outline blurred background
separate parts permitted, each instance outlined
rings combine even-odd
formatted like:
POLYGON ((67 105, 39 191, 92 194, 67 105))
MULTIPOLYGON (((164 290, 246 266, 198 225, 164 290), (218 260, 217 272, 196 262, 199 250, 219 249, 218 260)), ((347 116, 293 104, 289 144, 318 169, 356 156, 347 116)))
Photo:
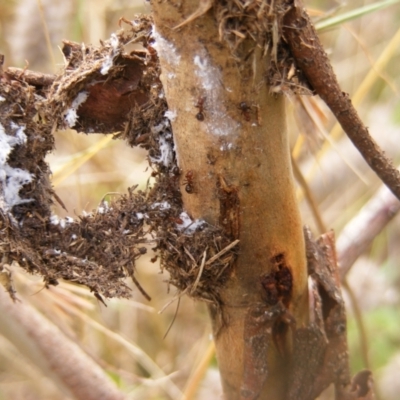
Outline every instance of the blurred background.
MULTIPOLYGON (((152 298, 150 303, 132 286, 132 300, 109 299, 105 308, 84 288, 65 282, 45 290, 40 279, 13 268, 15 284, 21 301, 30 303, 57 325, 104 369, 128 397, 134 399, 178 399, 184 392, 188 399, 220 399, 220 384, 210 336, 211 330, 205 306, 185 297, 181 298, 178 312, 168 335, 164 338, 177 310, 176 290, 165 283, 169 276, 160 272, 158 263, 150 263, 150 256, 141 258, 137 266, 137 278, 152 298), (163 371, 148 366, 150 357, 163 371)), ((343 90, 348 92, 371 134, 399 166, 400 160, 400 23, 400 3, 396 1, 370 1, 352 0, 348 5, 340 1, 305 1, 315 22, 343 90), (376 6, 374 11, 362 15, 367 6, 376 6), (354 17, 344 20, 342 16, 354 10, 354 17)), ((321 233, 321 223, 339 237, 343 229, 378 191, 381 184, 336 125, 335 120, 320 99, 288 97, 288 121, 292 145, 292 156, 305 181, 297 187, 304 222, 317 234, 321 233), (316 203, 313 212, 306 197, 307 187, 316 203), (317 213, 322 221, 315 223, 317 213)), ((395 217, 356 262, 347 277, 347 287, 344 291, 348 308, 348 332, 352 372, 368 367, 373 370, 378 400, 396 400, 400 398, 400 259, 400 217, 395 217)), ((149 5, 141 0, 1 0, 0 5, 0 53, 5 55, 5 66, 26 67, 40 72, 59 73, 62 69, 61 40, 66 39, 96 45, 118 29, 118 18, 132 19, 135 13, 149 13, 149 5)), ((128 187, 137 184, 144 186, 148 177, 146 151, 129 148, 123 141, 112 141, 102 135, 85 135, 70 130, 56 132, 56 151, 47 158, 53 172, 53 185, 69 212, 56 207, 53 211, 61 216, 74 216, 97 207, 107 193, 125 193, 128 187)), ((68 399, 15 344, 4 337, 0 325, 0 399, 68 399)))

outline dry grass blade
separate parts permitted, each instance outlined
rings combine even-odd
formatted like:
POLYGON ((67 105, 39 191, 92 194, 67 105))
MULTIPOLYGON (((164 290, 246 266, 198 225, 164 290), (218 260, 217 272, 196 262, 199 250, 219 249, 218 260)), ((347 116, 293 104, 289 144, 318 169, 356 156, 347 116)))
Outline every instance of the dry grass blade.
POLYGON ((208 265, 212 264, 212 263, 218 259, 223 255, 236 246, 240 241, 241 240, 236 240, 234 241, 219 252, 214 256, 207 260, 205 264, 208 265))
POLYGON ((192 400, 196 398, 196 394, 199 388, 201 382, 209 366, 211 361, 215 354, 215 345, 213 341, 211 341, 207 349, 193 374, 190 378, 186 386, 184 393, 184 399, 188 400, 192 400))
POLYGON ((138 346, 127 340, 117 333, 114 332, 98 322, 94 320, 87 315, 76 308, 70 306, 65 303, 59 304, 72 314, 73 314, 84 322, 98 331, 103 333, 108 337, 121 345, 133 355, 134 355, 137 362, 141 364, 143 368, 149 372, 154 379, 163 378, 168 378, 164 381, 160 381, 162 388, 173 398, 178 398, 182 395, 180 389, 169 379, 167 374, 138 346))
POLYGON ((316 31, 322 31, 336 27, 346 22, 359 18, 363 16, 380 10, 400 2, 399 0, 386 0, 364 6, 350 11, 337 16, 326 19, 315 24, 316 31))
POLYGON ((200 281, 201 277, 205 264, 206 257, 207 253, 207 249, 206 249, 203 254, 202 260, 201 263, 199 270, 198 275, 190 290, 191 293, 194 293, 200 281))
POLYGON ((0 326, 4 335, 28 355, 34 363, 42 367, 46 375, 51 376, 54 381, 78 400, 94 400, 99 398, 113 400, 126 398, 111 382, 103 370, 74 343, 67 338, 58 328, 51 323, 32 307, 25 303, 19 303, 17 307, 5 292, 0 291, 0 326))
MULTIPOLYGON (((352 104, 356 107, 360 104, 377 80, 388 63, 392 60, 400 45, 400 28, 390 41, 377 60, 352 97, 352 104)), ((309 177, 312 177, 317 169, 320 161, 330 147, 331 143, 327 142, 323 144, 316 157, 314 167, 310 172, 309 177)), ((339 123, 337 121, 329 133, 332 140, 336 141, 343 135, 343 131, 339 123)))

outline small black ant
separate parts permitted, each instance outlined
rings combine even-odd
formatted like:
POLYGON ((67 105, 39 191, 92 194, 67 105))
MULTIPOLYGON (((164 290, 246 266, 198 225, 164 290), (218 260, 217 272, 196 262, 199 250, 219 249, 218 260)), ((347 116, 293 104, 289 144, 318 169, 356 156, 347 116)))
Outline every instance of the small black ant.
POLYGON ((199 97, 197 102, 195 106, 195 107, 199 109, 199 111, 196 115, 196 119, 200 121, 204 121, 204 105, 206 98, 204 95, 203 97, 199 97))
POLYGON ((194 177, 194 172, 191 170, 189 170, 185 175, 185 179, 183 183, 184 186, 185 184, 185 189, 188 194, 190 194, 194 193, 193 183, 194 177))

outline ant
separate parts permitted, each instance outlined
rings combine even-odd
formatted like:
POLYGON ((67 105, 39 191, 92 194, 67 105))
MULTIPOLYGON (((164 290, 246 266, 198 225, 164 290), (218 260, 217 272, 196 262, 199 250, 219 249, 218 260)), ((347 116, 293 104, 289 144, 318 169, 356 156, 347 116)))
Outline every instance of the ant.
POLYGON ((248 103, 244 102, 241 102, 238 107, 241 111, 243 116, 244 116, 245 120, 249 122, 251 120, 251 116, 250 113, 251 107, 246 104, 248 103))
POLYGON ((185 177, 185 181, 184 179, 183 185, 185 185, 185 189, 188 194, 190 194, 194 193, 193 183, 194 177, 194 172, 191 170, 190 170, 186 173, 185 177))
POLYGON ((206 98, 206 96, 202 96, 204 97, 199 97, 195 107, 199 109, 199 111, 196 115, 196 119, 200 121, 204 121, 204 105, 206 98))

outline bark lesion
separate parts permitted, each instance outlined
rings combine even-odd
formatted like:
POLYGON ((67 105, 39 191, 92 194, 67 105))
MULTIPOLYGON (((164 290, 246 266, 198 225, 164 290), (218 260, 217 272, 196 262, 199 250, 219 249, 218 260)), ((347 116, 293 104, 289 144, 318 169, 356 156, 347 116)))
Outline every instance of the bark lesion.
POLYGON ((261 277, 261 283, 265 292, 264 303, 253 304, 246 312, 243 355, 244 367, 241 388, 241 399, 259 399, 271 368, 270 354, 273 348, 279 349, 274 364, 283 364, 286 371, 285 392, 283 397, 287 400, 315 400, 330 384, 334 386, 337 400, 354 400, 362 398, 373 398, 370 371, 364 371, 358 374, 351 381, 350 377, 346 330, 346 316, 344 302, 341 295, 337 263, 335 254, 334 237, 332 232, 323 235, 315 241, 308 228, 305 228, 306 246, 308 268, 309 322, 301 324, 296 320, 289 309, 289 303, 285 304, 285 291, 290 288, 283 272, 286 268, 283 254, 277 254, 272 260, 276 268, 269 274, 261 277), (292 345, 288 341, 288 336, 292 336, 292 345))
POLYGON ((266 304, 272 306, 280 301, 287 307, 289 306, 292 296, 293 280, 293 276, 290 268, 286 262, 284 253, 279 253, 270 259, 272 266, 270 272, 260 275, 260 280, 263 290, 263 296, 266 304))

